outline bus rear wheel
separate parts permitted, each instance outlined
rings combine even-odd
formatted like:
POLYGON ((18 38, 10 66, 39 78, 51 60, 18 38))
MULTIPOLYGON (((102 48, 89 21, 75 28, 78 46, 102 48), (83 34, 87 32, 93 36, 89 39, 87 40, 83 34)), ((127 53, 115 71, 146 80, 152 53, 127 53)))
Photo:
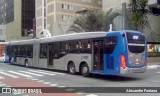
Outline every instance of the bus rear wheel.
POLYGON ((76 74, 76 70, 75 66, 73 62, 72 62, 70 63, 69 64, 68 69, 69 73, 73 75, 76 74))
POLYGON ((81 74, 86 77, 87 76, 89 76, 89 68, 87 64, 88 63, 86 63, 82 65, 81 68, 81 74))

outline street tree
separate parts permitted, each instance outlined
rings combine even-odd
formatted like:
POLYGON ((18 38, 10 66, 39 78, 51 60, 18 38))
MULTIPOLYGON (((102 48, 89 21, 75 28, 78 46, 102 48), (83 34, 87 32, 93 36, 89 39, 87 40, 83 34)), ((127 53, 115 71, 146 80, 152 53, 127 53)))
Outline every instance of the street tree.
POLYGON ((116 17, 120 15, 121 15, 121 14, 117 12, 112 9, 110 9, 106 12, 100 11, 88 11, 84 14, 82 14, 78 17, 75 20, 72 25, 71 24, 68 31, 79 32, 83 32, 98 31, 108 31, 110 27, 110 25, 114 19, 116 17))
POLYGON ((131 28, 132 29, 136 30, 143 31, 145 27, 148 27, 150 30, 150 26, 148 21, 147 14, 149 11, 147 8, 147 6, 148 0, 130 0, 130 2, 128 6, 129 8, 128 13, 130 14, 128 14, 130 22, 131 28))

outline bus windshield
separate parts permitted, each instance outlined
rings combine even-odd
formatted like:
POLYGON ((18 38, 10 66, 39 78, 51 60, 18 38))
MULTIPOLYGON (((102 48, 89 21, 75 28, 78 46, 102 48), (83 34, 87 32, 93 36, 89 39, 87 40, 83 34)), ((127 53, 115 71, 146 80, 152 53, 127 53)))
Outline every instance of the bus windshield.
POLYGON ((128 47, 130 52, 135 53, 140 53, 144 52, 145 48, 145 38, 142 34, 132 33, 127 33, 129 32, 126 33, 127 35, 128 47))

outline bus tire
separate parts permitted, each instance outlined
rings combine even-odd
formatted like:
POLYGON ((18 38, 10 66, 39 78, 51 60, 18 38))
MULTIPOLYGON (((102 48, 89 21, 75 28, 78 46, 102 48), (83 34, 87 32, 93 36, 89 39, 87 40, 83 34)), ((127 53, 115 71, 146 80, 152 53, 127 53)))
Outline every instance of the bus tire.
POLYGON ((88 63, 84 63, 81 67, 81 75, 86 77, 89 76, 89 68, 87 64, 88 63))
POLYGON ((76 70, 75 66, 73 62, 70 62, 68 66, 68 72, 73 75, 76 74, 76 70))
POLYGON ((29 64, 27 58, 25 61, 25 67, 29 67, 29 64))

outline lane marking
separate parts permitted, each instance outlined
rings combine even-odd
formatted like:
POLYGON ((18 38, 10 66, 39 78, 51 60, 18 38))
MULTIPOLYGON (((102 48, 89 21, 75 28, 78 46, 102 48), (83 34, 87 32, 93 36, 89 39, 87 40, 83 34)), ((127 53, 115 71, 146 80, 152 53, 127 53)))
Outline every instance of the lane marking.
POLYGON ((156 72, 156 73, 160 73, 160 72, 156 72))
POLYGON ((50 84, 50 86, 57 86, 59 84, 50 84))
POLYGON ((0 79, 6 79, 4 77, 0 76, 0 79))
POLYGON ((19 72, 27 73, 28 74, 38 76, 45 76, 43 75, 30 72, 23 71, 19 70, 19 72))
POLYGON ((20 78, 18 76, 12 75, 4 72, 0 72, 0 74, 6 75, 7 76, 15 78, 20 78))
POLYGON ((67 91, 74 91, 76 89, 64 89, 67 91))
POLYGON ((7 84, 0 84, 0 86, 5 86, 7 84))
POLYGON ((56 86, 59 88, 65 88, 65 86, 56 86))
POLYGON ((99 96, 94 94, 88 94, 90 95, 85 95, 88 96, 99 96))
POLYGON ((50 82, 44 82, 44 84, 50 84, 50 82))
POLYGON ((160 65, 151 65, 146 67, 148 68, 146 69, 156 69, 160 68, 160 65))
POLYGON ((8 71, 11 73, 19 75, 26 77, 32 77, 32 76, 20 73, 12 71, 8 71))
POLYGON ((35 81, 40 79, 33 79, 31 80, 35 80, 35 81))
POLYGON ((37 70, 37 71, 50 73, 53 74, 53 73, 56 74, 64 75, 64 73, 61 73, 49 71, 39 70, 37 70))
POLYGON ((39 80, 41 81, 37 81, 40 82, 45 82, 43 80, 39 80))
POLYGON ((76 93, 80 95, 85 93, 81 91, 77 92, 76 93))
POLYGON ((39 73, 47 75, 55 75, 57 74, 52 74, 44 72, 37 71, 31 70, 27 70, 29 71, 39 73))

